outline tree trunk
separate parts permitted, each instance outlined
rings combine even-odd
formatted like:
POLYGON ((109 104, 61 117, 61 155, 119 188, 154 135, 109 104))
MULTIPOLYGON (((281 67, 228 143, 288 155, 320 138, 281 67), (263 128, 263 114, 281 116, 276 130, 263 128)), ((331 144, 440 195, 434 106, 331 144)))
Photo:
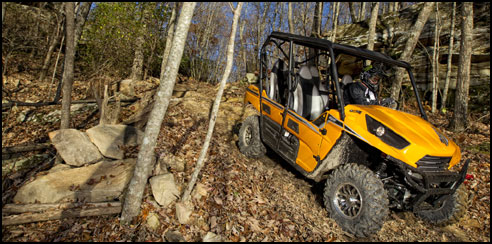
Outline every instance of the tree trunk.
MULTIPOLYGON (((416 21, 408 33, 409 37, 400 58, 400 60, 408 62, 409 61, 415 47, 419 38, 421 32, 432 10, 434 3, 432 2, 426 2, 423 7, 418 16, 416 21)), ((398 100, 401 88, 402 79, 405 74, 403 68, 397 68, 396 75, 394 81, 391 88, 391 98, 398 100)))
POLYGON ((2 2, 2 26, 3 28, 3 23, 5 15, 6 9, 6 3, 4 2, 2 2))
POLYGON ((464 131, 468 123, 467 119, 468 115, 468 99, 470 79, 471 58, 472 52, 473 16, 473 2, 464 2, 462 5, 462 18, 461 34, 458 73, 456 89, 455 104, 454 113, 451 127, 453 131, 458 132, 464 131))
POLYGON ((75 32, 74 47, 75 51, 77 50, 78 42, 80 39, 82 32, 84 26, 89 13, 92 2, 83 2, 79 4, 82 4, 80 8, 80 14, 77 15, 75 25, 75 32))
POLYGON ((352 19, 352 23, 354 23, 358 21, 358 18, 357 20, 355 9, 354 2, 349 2, 349 7, 351 19, 352 19))
POLYGON ((127 224, 139 213, 144 189, 151 171, 154 167, 155 159, 154 150, 162 122, 168 107, 176 79, 184 48, 185 42, 196 2, 184 2, 178 21, 177 26, 169 56, 164 73, 161 72, 160 83, 159 88, 155 96, 155 103, 146 126, 144 136, 137 159, 137 164, 136 164, 133 176, 128 186, 127 194, 124 199, 124 204, 121 217, 121 222, 127 224))
POLYGON ((379 6, 379 2, 376 2, 373 6, 371 13, 371 15, 369 25, 368 43, 367 48, 369 50, 374 50, 374 45, 376 34, 376 25, 378 16, 379 6))
POLYGON ((323 2, 316 2, 314 15, 313 18, 312 30, 311 35, 315 37, 320 38, 321 31, 322 9, 323 11, 323 2))
MULTIPOLYGON (((321 36, 321 22, 323 6, 323 2, 316 2, 315 8, 315 12, 313 18, 312 28, 311 35, 313 37, 320 38, 321 36)), ((309 48, 309 59, 317 54, 313 48, 309 48)), ((317 64, 316 59, 313 59, 309 61, 310 66, 311 65, 315 65, 317 64)))
POLYGON ((435 29, 433 53, 433 65, 432 94, 432 98, 431 113, 435 113, 437 109, 437 98, 439 87, 439 64, 438 60, 439 56, 439 40, 440 30, 439 25, 440 27, 439 18, 439 7, 438 9, 439 4, 440 3, 436 2, 435 19, 435 29))
POLYGON ((289 30, 290 34, 295 34, 294 25, 292 17, 292 13, 293 9, 292 6, 292 2, 288 2, 288 22, 289 30))
POLYGON ((65 129, 69 128, 70 122, 70 116, 71 94, 74 75, 74 58, 75 54, 74 39, 74 31, 75 26, 74 9, 75 9, 74 2, 65 2, 66 20, 66 31, 65 60, 63 78, 63 91, 62 105, 61 116, 61 123, 60 128, 65 129))
MULTIPOLYGON (((268 13, 272 3, 268 2, 266 7, 263 13, 262 14, 262 18, 260 24, 259 22, 259 27, 257 35, 256 51, 255 54, 259 53, 262 43, 262 39, 264 32, 266 24, 266 17, 268 13)), ((259 62, 257 62, 256 65, 256 70, 259 70, 259 62)))
POLYGON ((170 19, 168 23, 168 27, 166 41, 165 48, 162 59, 161 72, 160 77, 163 77, 165 69, 166 69, 167 65, 167 60, 168 60, 174 35, 174 30, 176 18, 176 14, 178 7, 178 3, 176 2, 173 7, 170 19))
POLYGON ((447 69, 446 73, 445 84, 441 101, 441 111, 445 111, 448 92, 451 73, 452 57, 454 46, 454 34, 455 22, 456 2, 453 2, 452 16, 451 23, 450 37, 447 64, 447 69))
POLYGON ((234 46, 237 26, 238 21, 243 3, 239 2, 234 12, 233 22, 230 35, 227 52, 227 62, 225 70, 220 83, 219 89, 214 102, 211 114, 211 116, 207 133, 203 146, 194 171, 190 181, 186 190, 183 194, 182 201, 183 202, 190 200, 190 195, 192 191, 196 181, 199 173, 204 164, 205 159, 213 132, 223 92, 226 83, 231 71, 233 63, 234 46))
POLYGON ((51 59, 51 57, 57 44, 58 44, 59 40, 63 34, 63 28, 62 26, 63 18, 57 16, 57 25, 54 31, 53 32, 52 39, 48 48, 48 50, 42 65, 41 72, 39 78, 40 82, 44 80, 48 71, 49 64, 51 59))
MULTIPOLYGON (((247 19, 245 18, 243 18, 239 28, 240 47, 240 49, 242 65, 241 65, 237 67, 242 67, 244 64, 244 69, 245 73, 248 73, 247 66, 247 61, 245 43, 244 44, 243 34, 244 30, 247 19)), ((247 8, 248 2, 246 2, 245 9, 246 12, 247 10, 247 8)))
POLYGON ((336 33, 337 29, 338 21, 339 16, 340 2, 336 2, 334 7, 335 7, 334 15, 333 20, 333 29, 331 41, 334 42, 336 41, 336 33))
POLYGON ((366 14, 365 12, 366 2, 361 2, 361 4, 359 16, 359 21, 361 21, 365 20, 365 16, 366 14))
MULTIPOLYGON (((132 68, 132 72, 130 76, 133 81, 140 80, 142 80, 143 76, 143 71, 144 55, 143 50, 145 42, 144 36, 145 36, 147 32, 145 27, 142 27, 142 29, 138 35, 136 39, 135 46, 135 53, 132 68)), ((144 25, 149 18, 147 15, 151 12, 149 11, 148 10, 148 4, 146 3, 141 3, 143 4, 142 9, 142 14, 140 20, 142 23, 143 21, 144 25)))

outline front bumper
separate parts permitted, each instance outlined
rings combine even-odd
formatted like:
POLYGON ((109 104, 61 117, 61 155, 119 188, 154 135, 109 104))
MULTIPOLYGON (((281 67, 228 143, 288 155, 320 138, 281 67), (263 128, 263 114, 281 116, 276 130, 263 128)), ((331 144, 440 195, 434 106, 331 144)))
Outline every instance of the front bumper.
POLYGON ((434 209, 441 207, 443 202, 453 195, 458 188, 464 181, 467 171, 469 165, 470 159, 467 159, 459 172, 452 172, 446 169, 439 171, 429 171, 419 168, 415 168, 408 165, 399 160, 393 158, 398 164, 403 172, 405 181, 416 193, 408 206, 415 211, 434 209))

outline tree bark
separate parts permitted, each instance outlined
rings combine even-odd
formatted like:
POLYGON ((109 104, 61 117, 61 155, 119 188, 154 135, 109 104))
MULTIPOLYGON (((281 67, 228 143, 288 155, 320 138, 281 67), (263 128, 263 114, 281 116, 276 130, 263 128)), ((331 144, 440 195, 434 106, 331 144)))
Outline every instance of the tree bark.
POLYGON ((170 19, 168 23, 168 27, 166 41, 165 48, 162 59, 161 72, 160 76, 163 77, 165 69, 166 69, 170 51, 173 40, 174 34, 174 30, 176 18, 176 14, 178 7, 178 3, 176 2, 173 7, 170 19))
POLYGON ((22 213, 24 214, 6 216, 2 217, 2 225, 14 225, 28 223, 43 221, 53 220, 66 218, 83 217, 104 215, 113 214, 117 214, 121 212, 121 206, 111 206, 109 207, 104 207, 84 209, 77 209, 55 210, 51 210, 39 213, 22 213))
POLYGON ((288 22, 289 30, 290 34, 295 34, 294 25, 292 17, 292 10, 293 12, 292 6, 292 2, 288 2, 288 22))
POLYGON ((3 23, 6 11, 6 3, 4 2, 2 2, 2 26, 3 28, 3 23))
POLYGON ((133 176, 128 186, 127 194, 124 199, 124 204, 121 216, 121 223, 128 224, 139 212, 144 189, 151 171, 154 167, 155 159, 154 150, 162 122, 167 110, 176 79, 179 66, 182 56, 186 39, 196 3, 197 2, 184 2, 178 21, 177 26, 169 56, 168 64, 163 74, 160 78, 160 83, 159 88, 155 96, 155 104, 150 115, 145 131, 144 136, 137 159, 137 164, 136 164, 133 176))
POLYGON ((75 52, 77 49, 78 43, 80 39, 82 32, 84 26, 88 16, 92 2, 82 2, 79 4, 83 4, 80 7, 80 12, 81 13, 76 16, 75 33, 74 46, 75 52))
POLYGON ((456 6, 456 2, 453 2, 452 17, 451 21, 450 38, 448 52, 447 65, 447 69, 446 74, 445 83, 443 91, 443 95, 441 101, 442 101, 441 106, 441 111, 445 111, 448 92, 451 73, 452 57, 454 46, 454 38, 455 18, 456 6))
POLYGON ((140 80, 142 80, 143 76, 143 71, 144 55, 143 50, 145 42, 144 36, 146 35, 146 23, 149 18, 149 16, 148 16, 150 12, 148 8, 150 4, 146 3, 140 3, 143 4, 142 8, 142 12, 140 20, 140 22, 144 23, 144 28, 143 26, 135 41, 135 51, 133 63, 132 67, 132 71, 130 77, 133 81, 140 80))
POLYGON ((336 33, 337 29, 338 21, 339 16, 340 2, 335 2, 335 7, 334 5, 335 12, 334 10, 333 25, 332 36, 331 41, 334 42, 336 41, 336 33))
POLYGON ((121 203, 119 202, 106 202, 84 203, 60 203, 38 204, 6 204, 2 209, 2 213, 14 214, 30 212, 34 213, 41 212, 49 210, 59 210, 75 208, 86 208, 84 209, 93 208, 116 207, 121 207, 121 203))
POLYGON ((358 18, 357 20, 355 9, 354 2, 349 2, 349 7, 351 19, 352 19, 352 23, 354 23, 358 21, 358 18))
POLYGON ((215 124, 224 88, 231 71, 233 62, 234 46, 237 26, 238 20, 240 15, 243 2, 239 2, 234 12, 233 22, 230 35, 227 52, 227 62, 225 70, 220 83, 219 89, 216 96, 213 106, 207 134, 199 157, 194 171, 192 175, 191 179, 185 192, 183 193, 182 202, 186 202, 190 199, 190 195, 196 182, 199 173, 204 164, 211 138, 212 137, 215 124))
POLYGON ((57 25, 52 35, 51 41, 42 66, 41 71, 39 78, 39 80, 43 81, 46 76, 51 58, 52 55, 57 44, 58 44, 59 40, 63 34, 59 34, 63 32, 62 21, 63 23, 63 18, 57 16, 57 25))
POLYGON ((378 15, 379 7, 379 2, 376 2, 373 6, 371 13, 371 15, 369 25, 368 43, 367 48, 369 50, 374 50, 374 45, 376 33, 376 27, 378 15))
MULTIPOLYGON (((313 18, 312 28, 311 35, 313 37, 320 38, 321 36, 321 22, 323 6, 323 2, 316 2, 314 15, 313 18)), ((309 48, 309 58, 310 58, 316 55, 315 49, 311 48, 309 48)), ((310 65, 315 65, 317 64, 316 60, 317 60, 317 58, 315 59, 311 59, 309 62, 310 65)))
POLYGON ((439 64, 438 60, 439 56, 439 40, 440 30, 439 25, 440 27, 439 18, 439 7, 438 9, 439 4, 440 3, 436 2, 435 19, 434 39, 433 56, 433 69, 432 90, 432 98, 431 113, 435 113, 437 109, 437 98, 439 87, 439 64))
MULTIPOLYGON (((415 47, 420 36, 420 34, 432 10, 434 3, 432 2, 426 2, 423 7, 418 16, 416 21, 413 26, 408 33, 409 37, 400 58, 400 60, 408 62, 409 61, 415 47)), ((391 98, 398 100, 401 88, 401 84, 405 74, 403 68, 397 68, 396 75, 394 81, 391 88, 391 98)))
POLYGON ((470 79, 471 60, 472 52, 473 17, 473 2, 464 2, 462 5, 462 20, 461 33, 460 48, 458 72, 454 112, 451 127, 453 131, 458 132, 464 131, 468 123, 467 116, 468 118, 468 99, 470 79))
POLYGON ((62 101, 61 120, 61 124, 60 128, 65 129, 69 128, 70 120, 70 116, 71 94, 74 75, 74 58, 75 54, 74 39, 74 31, 75 26, 74 9, 75 9, 74 2, 65 2, 66 18, 66 43, 65 60, 63 78, 63 96, 62 101))
POLYGON ((365 20, 365 14, 366 16, 365 12, 366 2, 362 2, 359 4, 361 4, 359 16, 359 21, 361 21, 365 20))

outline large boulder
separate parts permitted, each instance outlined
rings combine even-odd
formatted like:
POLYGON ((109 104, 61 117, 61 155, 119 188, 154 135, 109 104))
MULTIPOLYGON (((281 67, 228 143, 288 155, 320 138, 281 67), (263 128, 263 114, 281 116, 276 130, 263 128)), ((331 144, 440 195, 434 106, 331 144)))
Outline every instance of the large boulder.
POLYGON ((111 161, 104 161, 87 166, 57 171, 38 177, 33 181, 21 187, 14 198, 14 202, 23 204, 36 203, 54 203, 80 201, 93 202, 112 201, 120 196, 133 175, 133 172, 136 161, 135 157, 130 159, 111 161))
POLYGON ((91 164, 99 161, 103 159, 103 157, 95 145, 91 142, 86 134, 75 129, 62 129, 48 133, 50 139, 57 151, 63 159, 65 163, 74 166, 81 166, 87 164, 91 164))
POLYGON ((96 145, 99 150, 105 157, 117 159, 124 159, 124 151, 119 147, 124 146, 133 146, 138 145, 141 141, 144 133, 134 127, 125 125, 114 125, 102 124, 91 128, 86 131, 87 134, 94 145, 96 145))

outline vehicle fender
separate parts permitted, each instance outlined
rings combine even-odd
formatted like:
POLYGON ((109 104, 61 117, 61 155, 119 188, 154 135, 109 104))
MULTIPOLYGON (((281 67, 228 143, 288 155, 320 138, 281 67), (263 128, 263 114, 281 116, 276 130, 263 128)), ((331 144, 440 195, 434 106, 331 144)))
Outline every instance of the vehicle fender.
POLYGON ((315 170, 307 175, 306 176, 311 179, 317 182, 323 180, 328 176, 325 174, 341 165, 345 164, 349 162, 351 158, 351 148, 358 147, 353 138, 344 131, 331 150, 326 156, 325 158, 321 160, 318 166, 315 170))

